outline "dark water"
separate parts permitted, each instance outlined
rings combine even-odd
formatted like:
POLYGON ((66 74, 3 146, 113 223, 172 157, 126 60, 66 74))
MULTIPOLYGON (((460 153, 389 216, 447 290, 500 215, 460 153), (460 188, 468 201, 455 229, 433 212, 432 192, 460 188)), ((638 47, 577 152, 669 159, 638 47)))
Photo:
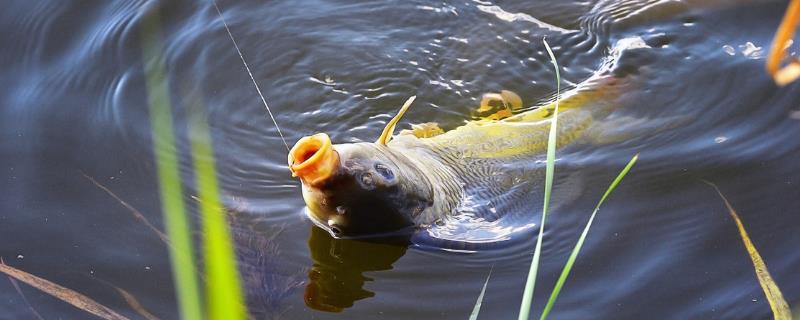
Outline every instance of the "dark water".
MULTIPOLYGON (((605 141, 584 141, 560 150, 557 171, 583 177, 569 200, 549 217, 534 307, 539 311, 594 205, 620 168, 634 153, 642 153, 638 164, 603 207, 551 317, 558 318, 757 319, 772 316, 740 238, 718 195, 700 179, 716 182, 737 210, 791 307, 800 303, 800 240, 798 208, 800 204, 800 87, 796 84, 778 89, 764 73, 764 57, 786 4, 781 2, 707 4, 633 1, 537 2, 523 1, 399 2, 321 1, 219 1, 220 6, 289 143, 314 132, 327 132, 335 142, 373 141, 389 118, 410 94, 419 98, 403 124, 435 121, 451 129, 468 119, 482 93, 507 89, 518 92, 529 107, 552 96, 555 78, 540 39, 545 36, 554 49, 567 87, 591 76, 619 43, 640 43, 620 53, 615 71, 634 85, 619 99, 620 108, 596 127, 605 141)), ((535 238, 471 253, 333 239, 306 220, 299 186, 286 169, 286 152, 211 2, 80 1, 8 1, 0 12, 0 171, 0 255, 8 264, 81 292, 126 315, 137 317, 110 285, 130 291, 149 311, 165 319, 178 317, 167 250, 159 238, 115 200, 83 176, 92 176, 162 228, 149 119, 140 29, 144 16, 159 12, 163 35, 163 54, 175 116, 187 202, 195 213, 185 117, 196 107, 207 107, 224 201, 231 208, 251 314, 259 318, 467 319, 490 268, 494 267, 481 312, 482 320, 516 317, 535 238)), ((28 304, 46 318, 89 318, 87 314, 32 288, 21 288, 28 304)), ((0 319, 33 318, 28 306, 10 282, 0 278, 0 319)), ((539 220, 539 212, 530 212, 531 224, 539 220)))

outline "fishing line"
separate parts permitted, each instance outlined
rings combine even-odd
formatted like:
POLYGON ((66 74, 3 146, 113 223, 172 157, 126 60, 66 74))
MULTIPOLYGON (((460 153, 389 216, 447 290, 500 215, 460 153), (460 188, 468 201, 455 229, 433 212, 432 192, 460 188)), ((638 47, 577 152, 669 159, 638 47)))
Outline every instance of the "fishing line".
POLYGON ((219 16, 222 21, 225 28, 237 52, 259 95, 271 119, 274 124, 281 139, 287 150, 287 151, 291 151, 280 129, 274 116, 270 109, 249 67, 244 58, 242 53, 233 36, 228 25, 217 4, 216 0, 211 0, 219 16))

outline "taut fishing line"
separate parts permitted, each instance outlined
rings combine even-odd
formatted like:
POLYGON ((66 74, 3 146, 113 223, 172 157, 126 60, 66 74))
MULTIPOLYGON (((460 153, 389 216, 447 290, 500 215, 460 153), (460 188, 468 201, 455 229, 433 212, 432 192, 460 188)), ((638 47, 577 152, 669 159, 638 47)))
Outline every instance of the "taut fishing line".
POLYGON ((270 109, 249 67, 244 58, 242 53, 233 36, 228 25, 217 4, 216 0, 213 0, 212 2, 219 16, 222 21, 225 28, 237 52, 259 95, 271 119, 274 124, 281 139, 288 152, 290 149, 281 131, 273 114, 270 109))

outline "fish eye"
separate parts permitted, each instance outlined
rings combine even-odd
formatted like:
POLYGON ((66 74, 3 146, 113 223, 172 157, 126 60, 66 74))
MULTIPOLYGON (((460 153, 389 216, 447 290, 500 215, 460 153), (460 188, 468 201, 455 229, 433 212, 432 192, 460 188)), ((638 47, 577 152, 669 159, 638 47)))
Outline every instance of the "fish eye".
POLYGON ((376 171, 379 174, 383 177, 388 180, 392 180, 394 178, 394 174, 391 169, 386 166, 386 165, 380 163, 376 163, 374 167, 376 171))

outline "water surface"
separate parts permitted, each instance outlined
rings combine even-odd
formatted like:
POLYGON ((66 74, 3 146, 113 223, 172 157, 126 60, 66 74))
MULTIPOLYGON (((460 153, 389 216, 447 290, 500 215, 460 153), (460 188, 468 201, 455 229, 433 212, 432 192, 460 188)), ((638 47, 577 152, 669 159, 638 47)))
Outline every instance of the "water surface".
MULTIPOLYGON (((595 128, 603 139, 584 140, 559 151, 557 172, 581 177, 548 220, 534 306, 539 311, 592 209, 607 185, 633 154, 641 153, 641 160, 603 207, 551 317, 558 319, 606 318, 721 319, 770 318, 770 311, 736 230, 717 194, 700 179, 716 182, 735 207, 790 305, 800 302, 798 210, 800 206, 800 117, 798 84, 778 89, 764 73, 764 57, 786 4, 781 2, 706 4, 641 1, 528 2, 304 1, 219 1, 219 5, 289 144, 315 132, 327 132, 335 142, 373 141, 407 96, 418 95, 403 124, 435 121, 449 129, 468 121, 482 94, 508 88, 520 94, 528 107, 551 98, 555 89, 554 74, 541 41, 544 36, 553 47, 567 89, 592 75, 622 41, 642 44, 619 53, 613 72, 633 84, 619 99, 619 108, 595 128)), ((224 202, 232 211, 250 312, 257 318, 318 319, 358 318, 405 319, 467 319, 490 268, 494 267, 480 318, 496 319, 516 317, 535 237, 463 254, 421 244, 406 246, 333 239, 306 220, 299 186, 286 169, 286 151, 212 4, 205 1, 10 1, 0 13, 0 183, 0 255, 6 263, 81 292, 126 315, 137 317, 111 285, 128 290, 151 312, 165 319, 178 317, 166 248, 157 235, 83 175, 91 176, 141 212, 160 229, 162 224, 149 121, 140 29, 144 16, 158 11, 162 24, 163 54, 176 123, 187 204, 196 212, 185 119, 195 108, 207 108, 224 202)), ((87 314, 32 288, 21 288, 27 303, 9 282, 0 283, 0 318, 32 318, 28 305, 46 318, 88 318, 87 314)), ((533 225, 541 216, 534 209, 527 219, 533 225)))

